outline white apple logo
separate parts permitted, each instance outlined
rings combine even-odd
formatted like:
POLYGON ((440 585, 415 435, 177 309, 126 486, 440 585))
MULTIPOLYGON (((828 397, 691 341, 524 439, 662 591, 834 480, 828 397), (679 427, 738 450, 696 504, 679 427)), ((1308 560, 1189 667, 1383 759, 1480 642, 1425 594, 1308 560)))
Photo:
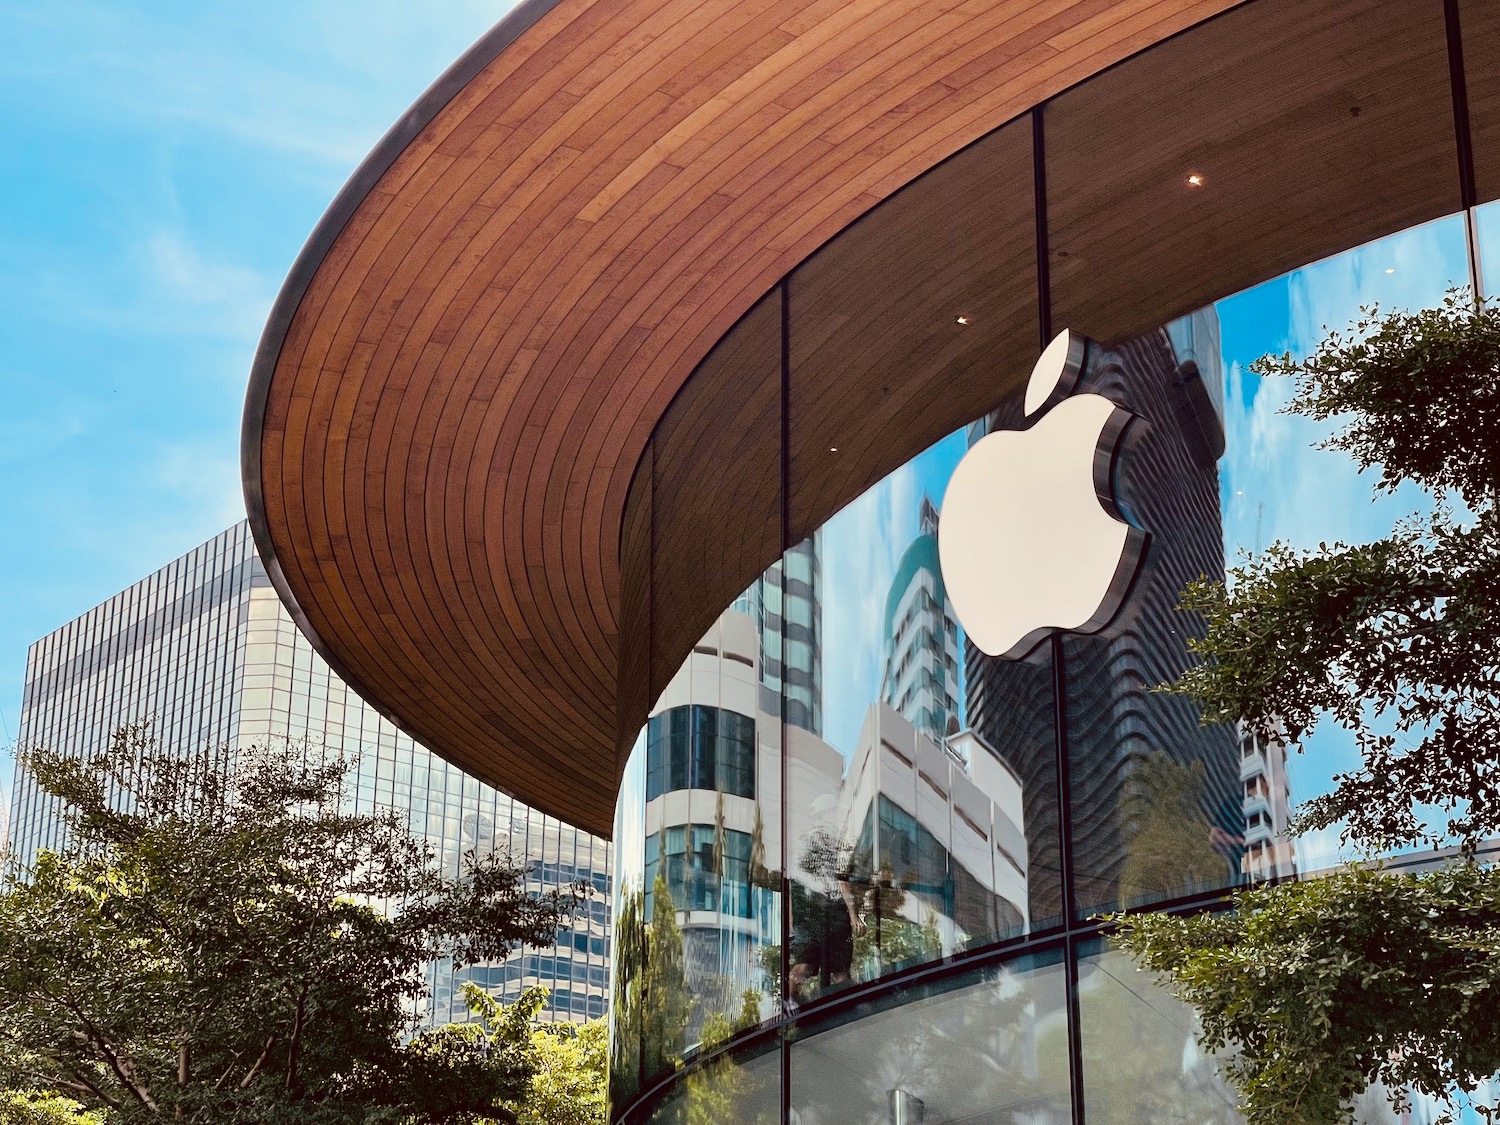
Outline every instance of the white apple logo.
POLYGON ((1019 659, 1052 631, 1096 632, 1114 616, 1138 568, 1147 536, 1115 515, 1110 476, 1119 442, 1133 415, 1095 393, 1069 396, 1083 367, 1084 339, 1064 330, 1047 346, 1033 369, 1023 403, 1027 418, 1057 402, 1025 430, 991 432, 969 449, 949 480, 937 532, 940 564, 953 609, 970 639, 987 655, 1019 659))

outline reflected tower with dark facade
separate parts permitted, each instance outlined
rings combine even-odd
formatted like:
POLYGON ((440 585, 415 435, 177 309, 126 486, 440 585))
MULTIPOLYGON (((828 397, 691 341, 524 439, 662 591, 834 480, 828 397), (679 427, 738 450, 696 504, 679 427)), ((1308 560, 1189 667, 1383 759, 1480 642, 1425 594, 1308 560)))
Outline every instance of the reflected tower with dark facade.
MULTIPOLYGON (((986 657, 970 644, 966 653, 970 722, 1026 780, 1054 776, 1060 717, 1069 766, 1076 908, 1086 912, 1116 904, 1165 899, 1235 883, 1240 879, 1244 832, 1237 740, 1232 726, 1201 726, 1196 703, 1152 689, 1177 678, 1191 663, 1187 640, 1202 630, 1202 619, 1176 608, 1185 585, 1201 577, 1223 578, 1224 556, 1217 463, 1224 447, 1215 328, 1211 312, 1188 324, 1143 335, 1108 350, 1092 344, 1079 388, 1113 400, 1136 416, 1114 468, 1114 494, 1122 515, 1151 536, 1131 591, 1117 617, 1096 635, 1067 634, 1021 663, 986 657), (1052 710, 1052 662, 1061 657, 1067 688, 1059 717, 1052 710), (1192 354, 1212 365, 1205 378, 1192 354)), ((1047 823, 1048 806, 1028 792, 1037 816, 1028 815, 1029 849, 1038 863, 1055 857, 1056 825, 1047 823)), ((990 427, 1016 427, 1018 404, 1009 404, 989 417, 990 427)), ((1032 906, 1037 912, 1062 913, 1061 900, 1032 906)), ((974 426, 971 442, 985 430, 974 426)))

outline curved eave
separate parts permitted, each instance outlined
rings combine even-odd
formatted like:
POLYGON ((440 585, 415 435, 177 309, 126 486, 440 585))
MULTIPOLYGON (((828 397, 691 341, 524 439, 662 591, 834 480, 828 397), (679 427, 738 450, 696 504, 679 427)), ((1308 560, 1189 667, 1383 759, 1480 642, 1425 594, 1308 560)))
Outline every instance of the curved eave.
POLYGON ((855 217, 983 134, 1077 81, 1238 2, 1234 0, 922 1, 699 3, 694 0, 531 0, 486 35, 393 128, 345 187, 301 254, 275 305, 255 359, 244 422, 244 486, 256 542, 277 590, 319 653, 362 696, 436 753, 542 810, 608 836, 618 775, 619 713, 620 528, 631 477, 656 423, 697 364, 763 292, 855 217))

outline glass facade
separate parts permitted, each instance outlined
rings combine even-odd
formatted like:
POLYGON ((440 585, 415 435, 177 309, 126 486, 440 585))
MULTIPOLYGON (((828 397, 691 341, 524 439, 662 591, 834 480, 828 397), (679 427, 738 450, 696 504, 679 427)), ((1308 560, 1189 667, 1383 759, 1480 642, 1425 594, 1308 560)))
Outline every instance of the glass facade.
MULTIPOLYGON (((396 808, 408 817, 412 832, 430 841, 446 871, 456 873, 465 850, 502 848, 531 865, 534 886, 551 887, 582 879, 597 891, 553 949, 520 951, 502 964, 477 966, 456 974, 451 965, 430 965, 427 1021, 446 1022, 468 1017, 457 987, 466 978, 508 999, 530 983, 551 989, 551 1017, 579 1021, 605 1014, 609 936, 609 854, 605 842, 528 808, 435 757, 357 697, 312 649, 279 601, 256 554, 248 526, 241 523, 32 645, 29 655, 19 742, 82 755, 101 749, 119 725, 150 719, 162 744, 203 753, 273 739, 306 739, 353 758, 355 809, 396 808)), ((18 769, 12 807, 14 854, 23 862, 64 839, 60 810, 26 771, 18 769)))
MULTIPOLYGON (((1431 502, 1411 489, 1381 497, 1345 455, 1319 446, 1331 427, 1282 413, 1290 390, 1249 370, 1266 353, 1304 354, 1367 307, 1417 309, 1467 285, 1495 292, 1500 273, 1500 203, 1480 206, 1454 137, 1450 50, 1500 29, 1468 3, 1461 37, 1438 1, 1401 8, 1373 0, 1356 28, 1319 23, 1285 0, 1262 0, 1170 39, 996 131, 888 199, 790 273, 718 344, 656 430, 635 504, 661 528, 686 518, 681 498, 706 445, 681 436, 718 392, 737 410, 730 440, 747 479, 779 481, 781 547, 768 546, 779 513, 747 511, 743 552, 773 565, 736 598, 734 558, 704 559, 727 608, 681 668, 657 668, 681 627, 670 598, 696 559, 652 559, 651 629, 650 719, 626 765, 617 815, 611 1112, 629 1122, 1237 1122, 1220 1062, 1197 1049, 1193 1015, 1101 939, 1097 915, 1124 906, 1205 905, 1250 882, 1307 875, 1349 859, 1335 831, 1293 839, 1290 814, 1356 761, 1351 737, 1320 729, 1303 755, 1231 723, 1204 725, 1195 703, 1153 690, 1186 670, 1202 620, 1177 608, 1184 586, 1278 540, 1299 548, 1372 539, 1431 502), (1027 378, 1041 349, 1062 327, 1089 334, 1066 396, 1105 399, 1108 421, 1079 451, 1102 507, 1132 528, 1108 592, 1118 609, 997 657, 972 636, 971 603, 945 565, 944 518, 954 476, 992 436, 1041 448, 1065 392, 1028 404, 1027 378), (1310 182, 1369 176, 1378 165, 1392 187, 1362 209, 1329 214, 1310 182), (1191 193, 1225 180, 1233 222, 1208 229, 1191 193), (1242 275, 1236 247, 1252 242, 1284 272, 1269 282, 1242 275), (1220 61, 1249 42, 1276 66, 1226 69, 1220 61), (1362 61, 1344 80, 1324 74, 1323 59, 1352 50, 1362 61), (795 575, 811 594, 795 612, 779 596, 795 575), (856 423, 829 403, 843 395, 868 405, 856 423), (1294 251, 1263 252, 1279 221, 1294 251), (1160 71, 1161 98, 1127 98, 1160 71), (1406 19, 1401 50, 1389 50, 1388 21, 1406 19), (754 744, 754 776, 728 767, 754 744), (1121 279, 1101 304, 1098 270, 1121 279)), ((1067 529, 1041 518, 994 534, 1008 555, 1034 556, 1031 578, 994 594, 1023 619, 1053 577, 1076 572, 1067 529)), ((1013 476, 990 481, 995 498, 1031 489, 1046 514, 1057 480, 1020 462, 1013 476)), ((1494 56, 1469 58, 1468 81, 1496 89, 1494 56)), ((1359 1121, 1389 1119, 1380 1097, 1361 1099, 1359 1121)))

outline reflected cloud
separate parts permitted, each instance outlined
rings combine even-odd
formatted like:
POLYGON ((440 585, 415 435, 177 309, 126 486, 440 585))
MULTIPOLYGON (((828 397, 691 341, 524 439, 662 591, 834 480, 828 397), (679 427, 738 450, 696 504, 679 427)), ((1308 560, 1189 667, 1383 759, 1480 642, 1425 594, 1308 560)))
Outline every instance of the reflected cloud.
MULTIPOLYGON (((1399 518, 1433 511, 1433 501, 1413 485, 1404 485, 1393 494, 1376 493, 1372 474, 1363 474, 1348 453, 1317 447, 1341 425, 1283 413, 1296 389, 1288 379, 1261 380, 1247 365, 1263 354, 1289 351, 1299 358, 1311 353, 1331 329, 1346 333, 1365 307, 1412 310, 1436 305, 1450 288, 1468 283, 1467 254, 1463 216, 1450 216, 1307 266, 1219 302, 1226 386, 1226 452, 1220 463, 1225 549, 1230 565, 1278 540, 1300 549, 1314 549, 1321 543, 1364 543, 1388 534, 1399 518)), ((1334 775, 1355 768, 1360 760, 1352 734, 1325 723, 1289 762, 1293 801, 1299 803, 1332 790, 1334 775)), ((1297 842, 1299 869, 1316 869, 1355 858, 1338 845, 1336 827, 1326 840, 1321 832, 1297 842)))

